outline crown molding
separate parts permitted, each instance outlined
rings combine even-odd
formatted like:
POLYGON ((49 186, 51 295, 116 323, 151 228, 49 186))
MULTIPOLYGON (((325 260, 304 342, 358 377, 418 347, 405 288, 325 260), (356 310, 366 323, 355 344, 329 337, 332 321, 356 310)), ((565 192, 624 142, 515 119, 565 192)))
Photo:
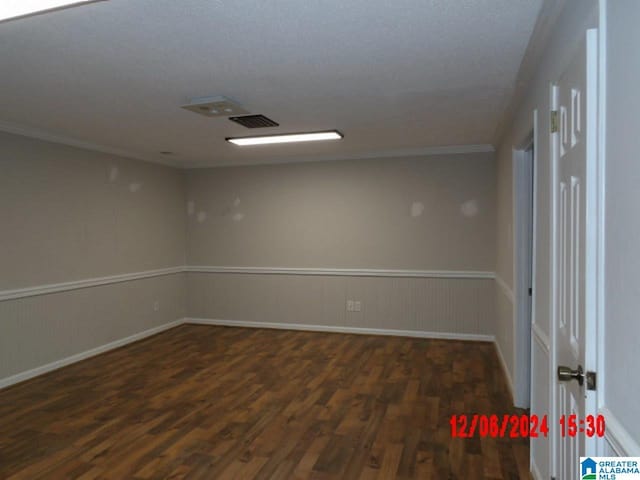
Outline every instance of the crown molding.
POLYGON ((129 151, 86 141, 73 137, 54 133, 33 127, 0 120, 0 132, 8 133, 35 139, 101 153, 142 161, 166 165, 166 166, 177 167, 177 162, 167 159, 156 159, 133 153, 129 151))
POLYGON ((544 0, 532 32, 515 80, 514 90, 500 119, 493 136, 495 145, 500 145, 503 137, 507 132, 508 127, 516 112, 518 107, 523 101, 547 47, 551 33, 565 7, 566 0, 544 0))
POLYGON ((279 157, 262 157, 260 161, 255 162, 251 161, 245 162, 234 160, 223 161, 212 164, 185 160, 178 161, 165 158, 154 158, 129 151, 82 140, 74 137, 59 134, 29 126, 0 120, 0 132, 8 133, 49 142, 121 157, 169 166, 180 169, 189 169, 212 168, 235 166, 248 166, 329 161, 390 158, 477 153, 488 153, 495 152, 494 146, 490 144, 480 144, 433 146, 413 148, 395 149, 347 155, 313 156, 290 159, 279 157))
POLYGON ((429 146, 425 147, 384 150, 377 152, 370 152, 358 154, 347 154, 324 156, 310 156, 302 158, 288 159, 284 159, 280 157, 263 157, 259 162, 223 161, 213 164, 208 164, 201 162, 194 162, 184 161, 177 167, 187 169, 194 169, 228 167, 232 166, 236 167, 266 165, 297 163, 305 163, 331 161, 378 159, 391 158, 414 157, 437 155, 448 155, 478 153, 491 153, 495 152, 494 146, 490 144, 470 144, 464 145, 429 146))

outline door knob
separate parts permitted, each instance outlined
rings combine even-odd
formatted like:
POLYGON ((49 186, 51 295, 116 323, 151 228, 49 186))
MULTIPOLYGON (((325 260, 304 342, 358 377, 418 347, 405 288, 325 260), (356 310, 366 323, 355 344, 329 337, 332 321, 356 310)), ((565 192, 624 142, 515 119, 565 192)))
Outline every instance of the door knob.
POLYGON ((584 375, 583 366, 579 365, 576 371, 566 366, 558 366, 557 373, 559 381, 567 382, 573 379, 577 380, 582 387, 584 380, 584 375))

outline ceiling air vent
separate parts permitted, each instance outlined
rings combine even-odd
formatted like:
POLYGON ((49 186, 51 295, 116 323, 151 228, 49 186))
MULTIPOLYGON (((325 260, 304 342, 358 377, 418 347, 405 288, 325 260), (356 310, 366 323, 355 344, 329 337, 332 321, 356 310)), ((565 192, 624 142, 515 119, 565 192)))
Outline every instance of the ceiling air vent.
POLYGON ((250 113, 237 103, 230 99, 223 96, 210 96, 208 97, 200 97, 191 99, 189 104, 182 105, 182 108, 208 117, 220 117, 250 113))
POLYGON ((228 119, 239 124, 247 128, 256 128, 275 127, 279 126, 279 124, 265 116, 260 114, 255 115, 237 116, 228 117, 230 118, 228 119))

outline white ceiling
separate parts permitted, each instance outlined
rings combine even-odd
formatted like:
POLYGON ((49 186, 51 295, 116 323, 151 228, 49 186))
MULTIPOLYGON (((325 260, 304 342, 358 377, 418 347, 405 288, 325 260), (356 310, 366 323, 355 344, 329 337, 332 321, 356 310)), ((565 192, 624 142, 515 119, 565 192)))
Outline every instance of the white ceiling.
POLYGON ((140 158, 166 162, 160 151, 174 151, 171 161, 184 165, 246 164, 418 153, 437 146, 490 144, 501 114, 506 106, 543 0, 112 0, 0 23, 0 129, 98 146, 140 158), (253 113, 262 113, 280 123, 280 127, 250 130, 222 118, 209 118, 178 108, 192 97, 225 94, 253 113), (338 128, 345 136, 344 140, 324 143, 240 148, 224 141, 225 137, 338 128))

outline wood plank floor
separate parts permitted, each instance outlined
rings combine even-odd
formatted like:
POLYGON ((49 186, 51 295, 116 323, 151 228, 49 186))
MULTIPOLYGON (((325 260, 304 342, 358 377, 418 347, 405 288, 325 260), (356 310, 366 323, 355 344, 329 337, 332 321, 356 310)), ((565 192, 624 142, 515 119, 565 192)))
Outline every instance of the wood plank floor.
POLYGON ((488 343, 184 325, 131 345, 73 365, 4 390, 0 390, 0 479, 134 479, 177 478, 220 479, 472 479, 476 478, 507 479, 528 478, 528 442, 524 440, 492 439, 450 439, 449 417, 453 414, 515 414, 493 345, 488 343))

